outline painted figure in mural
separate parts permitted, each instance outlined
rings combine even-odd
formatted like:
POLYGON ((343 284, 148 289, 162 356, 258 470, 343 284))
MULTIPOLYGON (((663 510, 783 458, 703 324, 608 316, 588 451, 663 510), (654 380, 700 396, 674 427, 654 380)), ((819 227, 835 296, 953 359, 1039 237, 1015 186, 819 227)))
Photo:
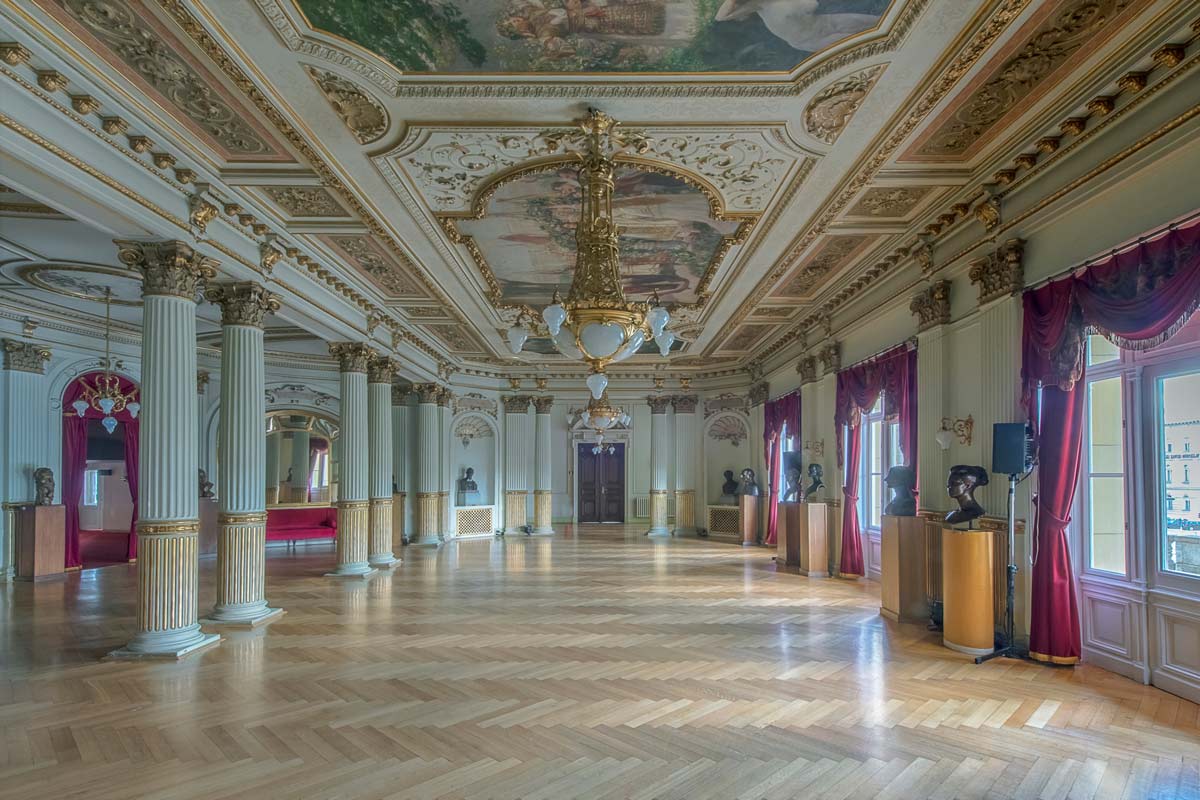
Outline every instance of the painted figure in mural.
POLYGON ((53 471, 47 467, 36 468, 33 474, 33 478, 35 485, 35 505, 41 506, 52 505, 55 491, 55 483, 53 471))
POLYGON ((947 485, 948 495, 957 501, 958 507, 947 514, 944 520, 951 524, 969 523, 985 514, 985 510, 974 498, 973 493, 976 487, 989 484, 988 473, 982 466, 968 465, 954 465, 949 472, 947 485))
POLYGON ((754 470, 750 468, 745 468, 741 474, 741 484, 738 494, 757 497, 762 493, 756 481, 756 476, 754 470))
POLYGON ((198 471, 199 495, 200 499, 208 499, 214 497, 213 488, 213 483, 208 480, 206 471, 201 467, 198 471))
POLYGON ((916 475, 912 467, 900 465, 892 467, 884 478, 886 486, 893 491, 891 500, 884 509, 884 514, 896 516, 916 516, 916 499, 915 495, 916 475))
POLYGON ((855 13, 821 13, 819 0, 725 0, 714 16, 715 21, 725 22, 745 19, 754 14, 758 15, 770 33, 788 43, 791 47, 801 51, 817 51, 850 35, 874 26, 878 19, 878 15, 855 13))
POLYGON ((825 486, 823 482, 823 468, 821 464, 816 462, 810 463, 807 471, 810 481, 809 485, 804 493, 804 502, 812 502, 817 492, 825 486))

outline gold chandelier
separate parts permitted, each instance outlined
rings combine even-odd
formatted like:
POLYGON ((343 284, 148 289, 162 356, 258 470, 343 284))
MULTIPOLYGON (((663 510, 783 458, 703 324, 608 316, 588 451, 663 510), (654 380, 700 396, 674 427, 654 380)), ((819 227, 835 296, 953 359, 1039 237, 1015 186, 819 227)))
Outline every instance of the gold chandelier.
POLYGON ((113 373, 114 362, 111 356, 111 288, 105 288, 106 319, 105 328, 105 356, 101 364, 104 371, 90 383, 83 377, 77 379, 81 389, 81 396, 71 404, 79 417, 83 417, 90 407, 104 415, 101 422, 107 433, 112 434, 118 423, 113 415, 126 410, 130 413, 131 418, 136 419, 141 407, 138 401, 138 391, 136 387, 127 393, 120 391, 121 379, 113 373))
POLYGON ((604 442, 605 432, 619 425, 628 425, 630 419, 629 415, 617 407, 612 405, 608 397, 607 392, 603 392, 600 398, 591 398, 581 416, 583 423, 596 432, 596 438, 592 453, 597 454, 604 452, 611 454, 615 450, 611 445, 605 446, 604 442))
MULTIPOLYGON (((603 368, 634 355, 651 338, 666 358, 676 337, 665 329, 671 317, 656 295, 648 302, 628 302, 622 288, 618 237, 620 231, 613 218, 614 155, 629 147, 642 154, 650 144, 643 132, 622 130, 619 122, 599 110, 591 109, 576 128, 543 134, 553 151, 566 141, 583 148, 575 153, 580 161, 581 216, 576 231, 577 258, 574 276, 565 301, 555 291, 552 302, 541 314, 557 351, 569 358, 585 361, 593 370, 586 381, 594 401, 600 401, 609 382, 603 368)), ((520 320, 506 334, 511 352, 518 355, 530 333, 520 320)))

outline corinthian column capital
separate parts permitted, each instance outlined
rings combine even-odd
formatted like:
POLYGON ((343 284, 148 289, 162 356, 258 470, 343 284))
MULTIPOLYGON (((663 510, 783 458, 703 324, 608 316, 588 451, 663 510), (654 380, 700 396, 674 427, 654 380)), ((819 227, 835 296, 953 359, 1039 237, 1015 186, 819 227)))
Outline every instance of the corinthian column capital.
POLYGON ((532 401, 535 408, 535 412, 539 414, 549 414, 553 406, 554 398, 551 396, 535 396, 532 401))
POLYGON ((52 353, 48 347, 30 342, 25 342, 9 339, 0 339, 3 346, 3 369, 7 370, 45 374, 45 363, 49 361, 52 353))
POLYGON ((205 289, 205 296, 208 301, 222 307, 222 325, 237 325, 261 328, 267 314, 277 312, 281 306, 279 296, 269 291, 259 284, 252 282, 224 282, 210 285, 205 289))
POLYGON ((695 413, 699 398, 695 395, 678 395, 671 398, 672 405, 676 414, 690 414, 695 413))
POLYGON ((368 364, 368 383, 382 383, 391 384, 394 378, 398 368, 397 362, 390 357, 378 354, 374 354, 368 364))
POLYGON ((368 365, 372 357, 376 355, 374 350, 364 343, 354 342, 330 343, 329 348, 330 353, 339 363, 340 372, 354 372, 367 373, 368 365))
POLYGON ((199 289, 216 275, 217 261, 197 252, 184 242, 175 240, 151 242, 128 240, 113 240, 118 248, 118 258, 122 264, 141 273, 143 296, 164 295, 194 299, 199 289))

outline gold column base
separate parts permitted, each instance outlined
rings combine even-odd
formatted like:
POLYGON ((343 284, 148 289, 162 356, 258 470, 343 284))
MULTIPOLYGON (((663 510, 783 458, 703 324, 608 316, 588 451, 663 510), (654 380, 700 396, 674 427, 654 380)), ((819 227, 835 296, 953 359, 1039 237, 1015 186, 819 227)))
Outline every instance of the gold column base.
POLYGON ((438 531, 437 527, 439 511, 438 506, 439 492, 417 492, 416 519, 416 537, 409 540, 413 544, 429 544, 438 542, 438 531))
POLYGON ((437 537, 439 541, 444 541, 445 536, 450 532, 450 513, 449 492, 438 492, 438 522, 437 537))
POLYGON ((666 490, 651 490, 649 499, 650 503, 650 528, 646 535, 654 537, 671 535, 667 526, 668 517, 667 510, 667 495, 666 490))
POLYGON ((393 523, 393 498, 372 498, 369 507, 369 552, 368 561, 371 567, 382 568, 390 567, 398 563, 392 551, 393 523))
POLYGON ((505 491, 505 533, 521 533, 528 523, 527 508, 527 501, 528 493, 527 490, 505 491))
POLYGON ((691 533, 695 532, 695 490, 677 490, 675 494, 676 502, 676 519, 675 534, 691 533))
POLYGON ((339 501, 337 505, 336 568, 327 575, 335 577, 366 577, 374 572, 369 563, 369 504, 365 499, 354 501, 339 501))
POLYGON ((532 533, 539 535, 549 535, 555 532, 552 525, 552 490, 534 490, 534 521, 532 533))
POLYGON ((219 528, 217 546, 217 597, 213 611, 203 623, 208 624, 256 627, 282 616, 282 610, 269 608, 265 596, 265 538, 266 512, 245 513, 221 513, 218 518, 219 528))
POLYGON ((392 502, 392 544, 393 550, 408 543, 405 527, 406 493, 393 493, 392 502))

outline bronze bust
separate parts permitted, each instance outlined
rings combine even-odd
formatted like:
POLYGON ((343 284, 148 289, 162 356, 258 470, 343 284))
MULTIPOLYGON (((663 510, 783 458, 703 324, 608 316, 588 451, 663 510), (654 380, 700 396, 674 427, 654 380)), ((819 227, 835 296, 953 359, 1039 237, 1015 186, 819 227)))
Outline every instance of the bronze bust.
POLYGON ((974 488, 989 484, 988 472, 981 466, 969 465, 954 465, 949 472, 947 486, 948 495, 956 500, 958 507, 947 514, 945 518, 946 522, 952 524, 970 523, 985 514, 985 510, 973 497, 974 488))
POLYGON ((53 471, 47 467, 39 467, 33 473, 33 477, 35 485, 35 505, 44 506, 53 504, 53 499, 55 491, 55 483, 53 471))
POLYGON ((892 498, 884 510, 884 514, 896 516, 916 516, 916 499, 915 494, 916 476, 912 466, 893 466, 884 478, 887 487, 892 490, 892 498))
POLYGON ((198 471, 199 495, 200 499, 208 499, 214 497, 213 488, 213 483, 208 480, 206 471, 201 467, 198 471))
POLYGON ((757 484, 754 470, 750 468, 745 468, 741 474, 741 485, 739 490, 739 494, 756 497, 761 495, 760 487, 757 484))
POLYGON ((804 496, 805 502, 811 502, 816 493, 826 485, 823 482, 823 468, 821 464, 816 462, 809 463, 807 472, 810 479, 810 485, 805 489, 804 496))
POLYGON ((785 491, 783 499, 784 502, 796 502, 801 489, 801 475, 800 470, 794 467, 787 468, 785 479, 785 491))
POLYGON ((458 490, 462 492, 474 492, 478 491, 477 482, 473 480, 474 470, 471 466, 465 469, 464 477, 458 480, 458 490))
POLYGON ((735 479, 733 470, 725 470, 723 474, 725 480, 722 486, 722 492, 723 496, 733 496, 739 493, 738 483, 735 479))

